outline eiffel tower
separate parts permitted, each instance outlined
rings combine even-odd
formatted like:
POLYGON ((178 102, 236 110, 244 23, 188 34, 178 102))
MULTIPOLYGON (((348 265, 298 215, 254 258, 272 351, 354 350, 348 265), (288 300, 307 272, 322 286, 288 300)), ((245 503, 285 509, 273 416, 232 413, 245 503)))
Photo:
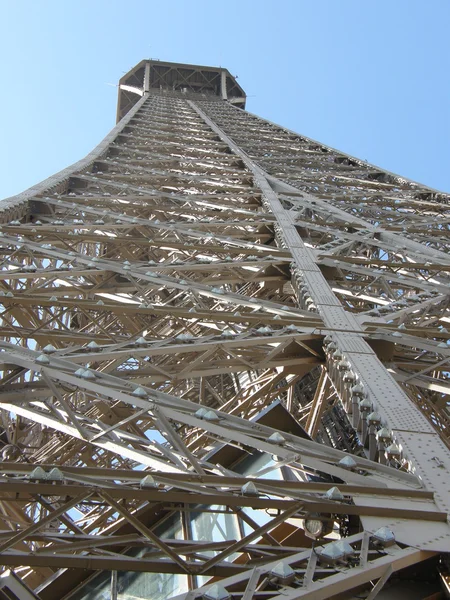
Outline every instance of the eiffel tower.
POLYGON ((437 598, 450 590, 448 554, 450 549, 449 346, 449 196, 361 161, 247 112, 245 92, 227 69, 144 60, 120 79, 116 127, 82 160, 22 193, 0 202, 1 295, 0 480, 0 598, 39 599, 251 600, 437 598))

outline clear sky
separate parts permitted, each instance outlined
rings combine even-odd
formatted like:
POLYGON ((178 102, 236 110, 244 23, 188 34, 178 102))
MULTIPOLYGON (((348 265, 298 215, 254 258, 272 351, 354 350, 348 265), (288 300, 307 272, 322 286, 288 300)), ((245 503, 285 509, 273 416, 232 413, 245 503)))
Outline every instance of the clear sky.
POLYGON ((148 58, 225 67, 238 77, 248 96, 247 110, 348 153, 441 190, 450 191, 450 61, 449 56, 450 0, 53 0, 0 0, 1 112, 0 175, 0 198, 18 193, 86 155, 115 124, 117 80, 141 59, 148 58))

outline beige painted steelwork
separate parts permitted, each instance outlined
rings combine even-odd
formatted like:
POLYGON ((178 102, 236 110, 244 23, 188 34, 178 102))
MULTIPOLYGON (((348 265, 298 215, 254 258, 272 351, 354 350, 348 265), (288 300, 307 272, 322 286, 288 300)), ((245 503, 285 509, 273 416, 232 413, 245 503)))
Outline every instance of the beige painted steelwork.
POLYGON ((402 584, 397 574, 423 562, 432 580, 446 582, 445 561, 450 548, 449 339, 448 197, 266 121, 245 111, 245 93, 226 69, 145 60, 119 81, 118 124, 99 146, 82 161, 0 205, 0 347, 1 367, 0 560, 42 599, 69 598, 100 571, 111 571, 111 598, 118 595, 119 570, 177 575, 186 590, 166 597, 267 599, 383 597, 383 587, 402 584), (212 516, 209 538, 199 536, 195 526, 199 514, 212 516), (218 523, 233 523, 227 532, 218 523), (169 536, 169 523, 179 533, 169 536))

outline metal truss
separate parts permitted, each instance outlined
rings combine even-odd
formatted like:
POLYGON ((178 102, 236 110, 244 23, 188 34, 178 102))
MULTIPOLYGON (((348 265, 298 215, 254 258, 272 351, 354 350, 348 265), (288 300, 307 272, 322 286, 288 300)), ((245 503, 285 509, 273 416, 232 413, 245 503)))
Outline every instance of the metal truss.
POLYGON ((446 581, 446 553, 450 549, 449 322, 448 197, 298 135, 243 110, 246 95, 227 70, 144 60, 120 80, 117 126, 88 157, 25 192, 0 203, 0 349, 1 365, 0 560, 16 596, 83 599, 83 590, 111 572, 111 598, 118 598, 118 571, 165 581, 158 599, 269 600, 381 597, 383 585, 401 585, 402 574, 421 562, 433 583, 446 581))

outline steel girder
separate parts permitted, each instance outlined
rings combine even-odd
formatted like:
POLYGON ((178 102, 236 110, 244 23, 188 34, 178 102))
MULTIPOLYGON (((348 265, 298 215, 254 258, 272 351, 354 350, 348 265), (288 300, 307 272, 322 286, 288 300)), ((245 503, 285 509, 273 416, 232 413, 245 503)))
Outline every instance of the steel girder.
POLYGON ((184 587, 164 596, 188 599, 234 594, 243 598, 324 598, 372 588, 372 598, 393 574, 421 561, 434 566, 450 546, 448 472, 450 468, 448 400, 448 197, 260 119, 225 100, 217 80, 217 97, 204 92, 216 75, 165 64, 152 76, 153 62, 143 62, 122 83, 122 120, 96 149, 79 163, 0 205, 1 399, 3 460, 0 466, 0 556, 41 598, 64 597, 99 571, 122 570, 181 576, 184 587), (314 544, 304 525, 309 518, 322 528, 314 544), (207 535, 198 532, 199 514, 211 524, 207 535), (184 73, 181 90, 172 88, 176 72, 184 73))

